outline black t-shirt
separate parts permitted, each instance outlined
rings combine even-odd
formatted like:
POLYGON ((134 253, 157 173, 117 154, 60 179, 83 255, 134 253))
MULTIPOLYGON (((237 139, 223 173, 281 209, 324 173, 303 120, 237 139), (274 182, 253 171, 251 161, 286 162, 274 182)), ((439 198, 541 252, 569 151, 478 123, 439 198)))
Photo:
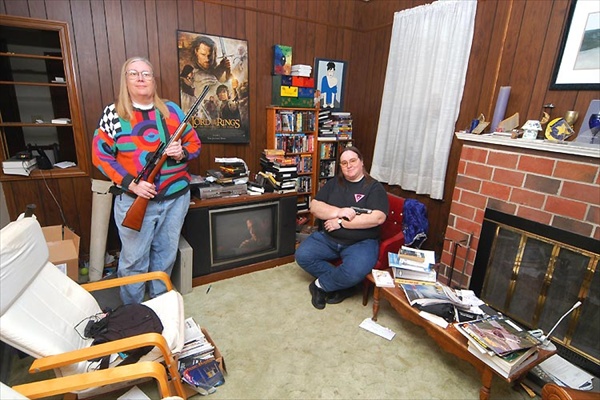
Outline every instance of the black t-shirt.
MULTIPOLYGON (((387 215, 389 210, 389 205, 386 191, 381 183, 373 179, 367 180, 365 176, 358 182, 350 182, 345 179, 341 185, 336 177, 327 182, 318 192, 315 199, 337 207, 358 207, 379 210, 387 215)), ((340 244, 352 244, 365 239, 379 238, 379 226, 366 229, 340 229, 325 233, 340 244)))

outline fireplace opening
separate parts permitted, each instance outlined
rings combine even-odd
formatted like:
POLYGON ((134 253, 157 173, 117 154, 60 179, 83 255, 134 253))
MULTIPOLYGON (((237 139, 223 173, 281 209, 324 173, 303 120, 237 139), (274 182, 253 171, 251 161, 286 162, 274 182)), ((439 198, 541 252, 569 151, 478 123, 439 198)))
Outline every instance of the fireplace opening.
POLYGON ((491 209, 486 209, 471 280, 470 287, 481 299, 498 311, 517 321, 529 329, 542 329, 546 334, 566 311, 579 300, 583 304, 560 323, 552 335, 552 340, 557 346, 560 355, 596 376, 600 376, 600 272, 596 272, 600 258, 600 243, 596 240, 491 209))

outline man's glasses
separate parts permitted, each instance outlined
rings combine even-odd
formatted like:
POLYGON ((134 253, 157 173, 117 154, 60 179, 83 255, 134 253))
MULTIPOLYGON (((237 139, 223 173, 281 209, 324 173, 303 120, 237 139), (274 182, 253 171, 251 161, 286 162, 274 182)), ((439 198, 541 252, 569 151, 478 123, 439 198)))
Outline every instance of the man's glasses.
POLYGON ((353 158, 351 159, 346 161, 346 160, 340 162, 340 165, 343 167, 348 167, 349 165, 353 165, 357 163, 360 160, 357 158, 353 158))
POLYGON ((151 80, 153 77, 153 73, 148 71, 143 71, 139 72, 136 70, 127 70, 125 74, 127 78, 131 80, 135 80, 139 78, 141 76, 142 79, 148 81, 146 80, 151 80))

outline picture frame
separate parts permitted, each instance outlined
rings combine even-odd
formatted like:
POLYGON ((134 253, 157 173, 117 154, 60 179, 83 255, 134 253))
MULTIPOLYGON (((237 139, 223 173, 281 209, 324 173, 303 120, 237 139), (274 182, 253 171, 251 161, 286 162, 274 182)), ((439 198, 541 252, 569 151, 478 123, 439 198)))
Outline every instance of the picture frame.
POLYGON ((583 1, 573 0, 570 7, 568 17, 555 66, 550 90, 600 90, 600 48, 597 37, 600 27, 600 2, 594 1, 583 1))
POLYGON ((246 40, 178 30, 177 35, 180 99, 180 104, 183 112, 187 113, 205 86, 209 85, 209 91, 190 121, 203 143, 249 143, 249 102, 250 94, 249 75, 248 44, 246 40))
POLYGON ((342 110, 344 105, 344 93, 346 77, 348 65, 347 61, 336 60, 324 58, 315 58, 315 88, 318 93, 319 103, 321 109, 338 110, 342 110))

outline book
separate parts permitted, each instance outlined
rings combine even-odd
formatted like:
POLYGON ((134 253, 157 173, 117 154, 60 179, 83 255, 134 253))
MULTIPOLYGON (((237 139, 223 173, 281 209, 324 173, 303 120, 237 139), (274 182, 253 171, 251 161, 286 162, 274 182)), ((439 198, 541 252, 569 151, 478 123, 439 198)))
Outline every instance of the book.
POLYGON ((29 176, 32 170, 36 169, 38 165, 34 164, 28 167, 9 167, 3 166, 3 173, 8 175, 12 175, 29 176))
POLYGON ((398 268, 392 267, 394 278, 397 283, 403 283, 397 280, 409 280, 429 282, 433 283, 437 281, 437 274, 435 270, 423 271, 416 271, 408 269, 398 268))
POLYGON ((395 268, 400 268, 420 272, 429 272, 433 270, 432 264, 424 262, 422 263, 418 263, 414 261, 400 258, 397 253, 393 252, 388 252, 388 260, 389 266, 395 268))
POLYGON ((225 382, 223 374, 219 368, 219 364, 214 358, 188 367, 181 372, 181 379, 196 389, 208 391, 208 393, 212 393, 216 387, 220 386, 225 382))
POLYGON ((372 271, 372 275, 374 279, 376 286, 381 287, 395 287, 395 283, 389 271, 373 269, 372 271))
POLYGON ((69 118, 55 118, 51 120, 51 123, 56 124, 69 124, 71 123, 71 119, 69 118))
POLYGON ((539 353, 537 347, 532 348, 532 352, 523 352, 528 355, 524 357, 519 357, 519 362, 508 364, 503 361, 502 357, 481 352, 469 342, 467 348, 469 352, 488 365, 504 378, 508 378, 509 376, 513 375, 522 370, 537 360, 539 353))
POLYGON ((475 339, 478 344, 485 349, 492 352, 497 355, 504 356, 510 353, 540 345, 542 343, 529 332, 524 330, 510 320, 501 316, 495 315, 488 318, 458 323, 459 328, 475 339))
POLYGON ((399 257, 415 261, 421 263, 425 261, 425 254, 422 250, 411 248, 406 246, 402 246, 398 254, 399 257))
POLYGON ((37 165, 37 159, 34 157, 28 158, 24 158, 12 157, 2 162, 3 169, 4 168, 28 168, 32 166, 37 165))

